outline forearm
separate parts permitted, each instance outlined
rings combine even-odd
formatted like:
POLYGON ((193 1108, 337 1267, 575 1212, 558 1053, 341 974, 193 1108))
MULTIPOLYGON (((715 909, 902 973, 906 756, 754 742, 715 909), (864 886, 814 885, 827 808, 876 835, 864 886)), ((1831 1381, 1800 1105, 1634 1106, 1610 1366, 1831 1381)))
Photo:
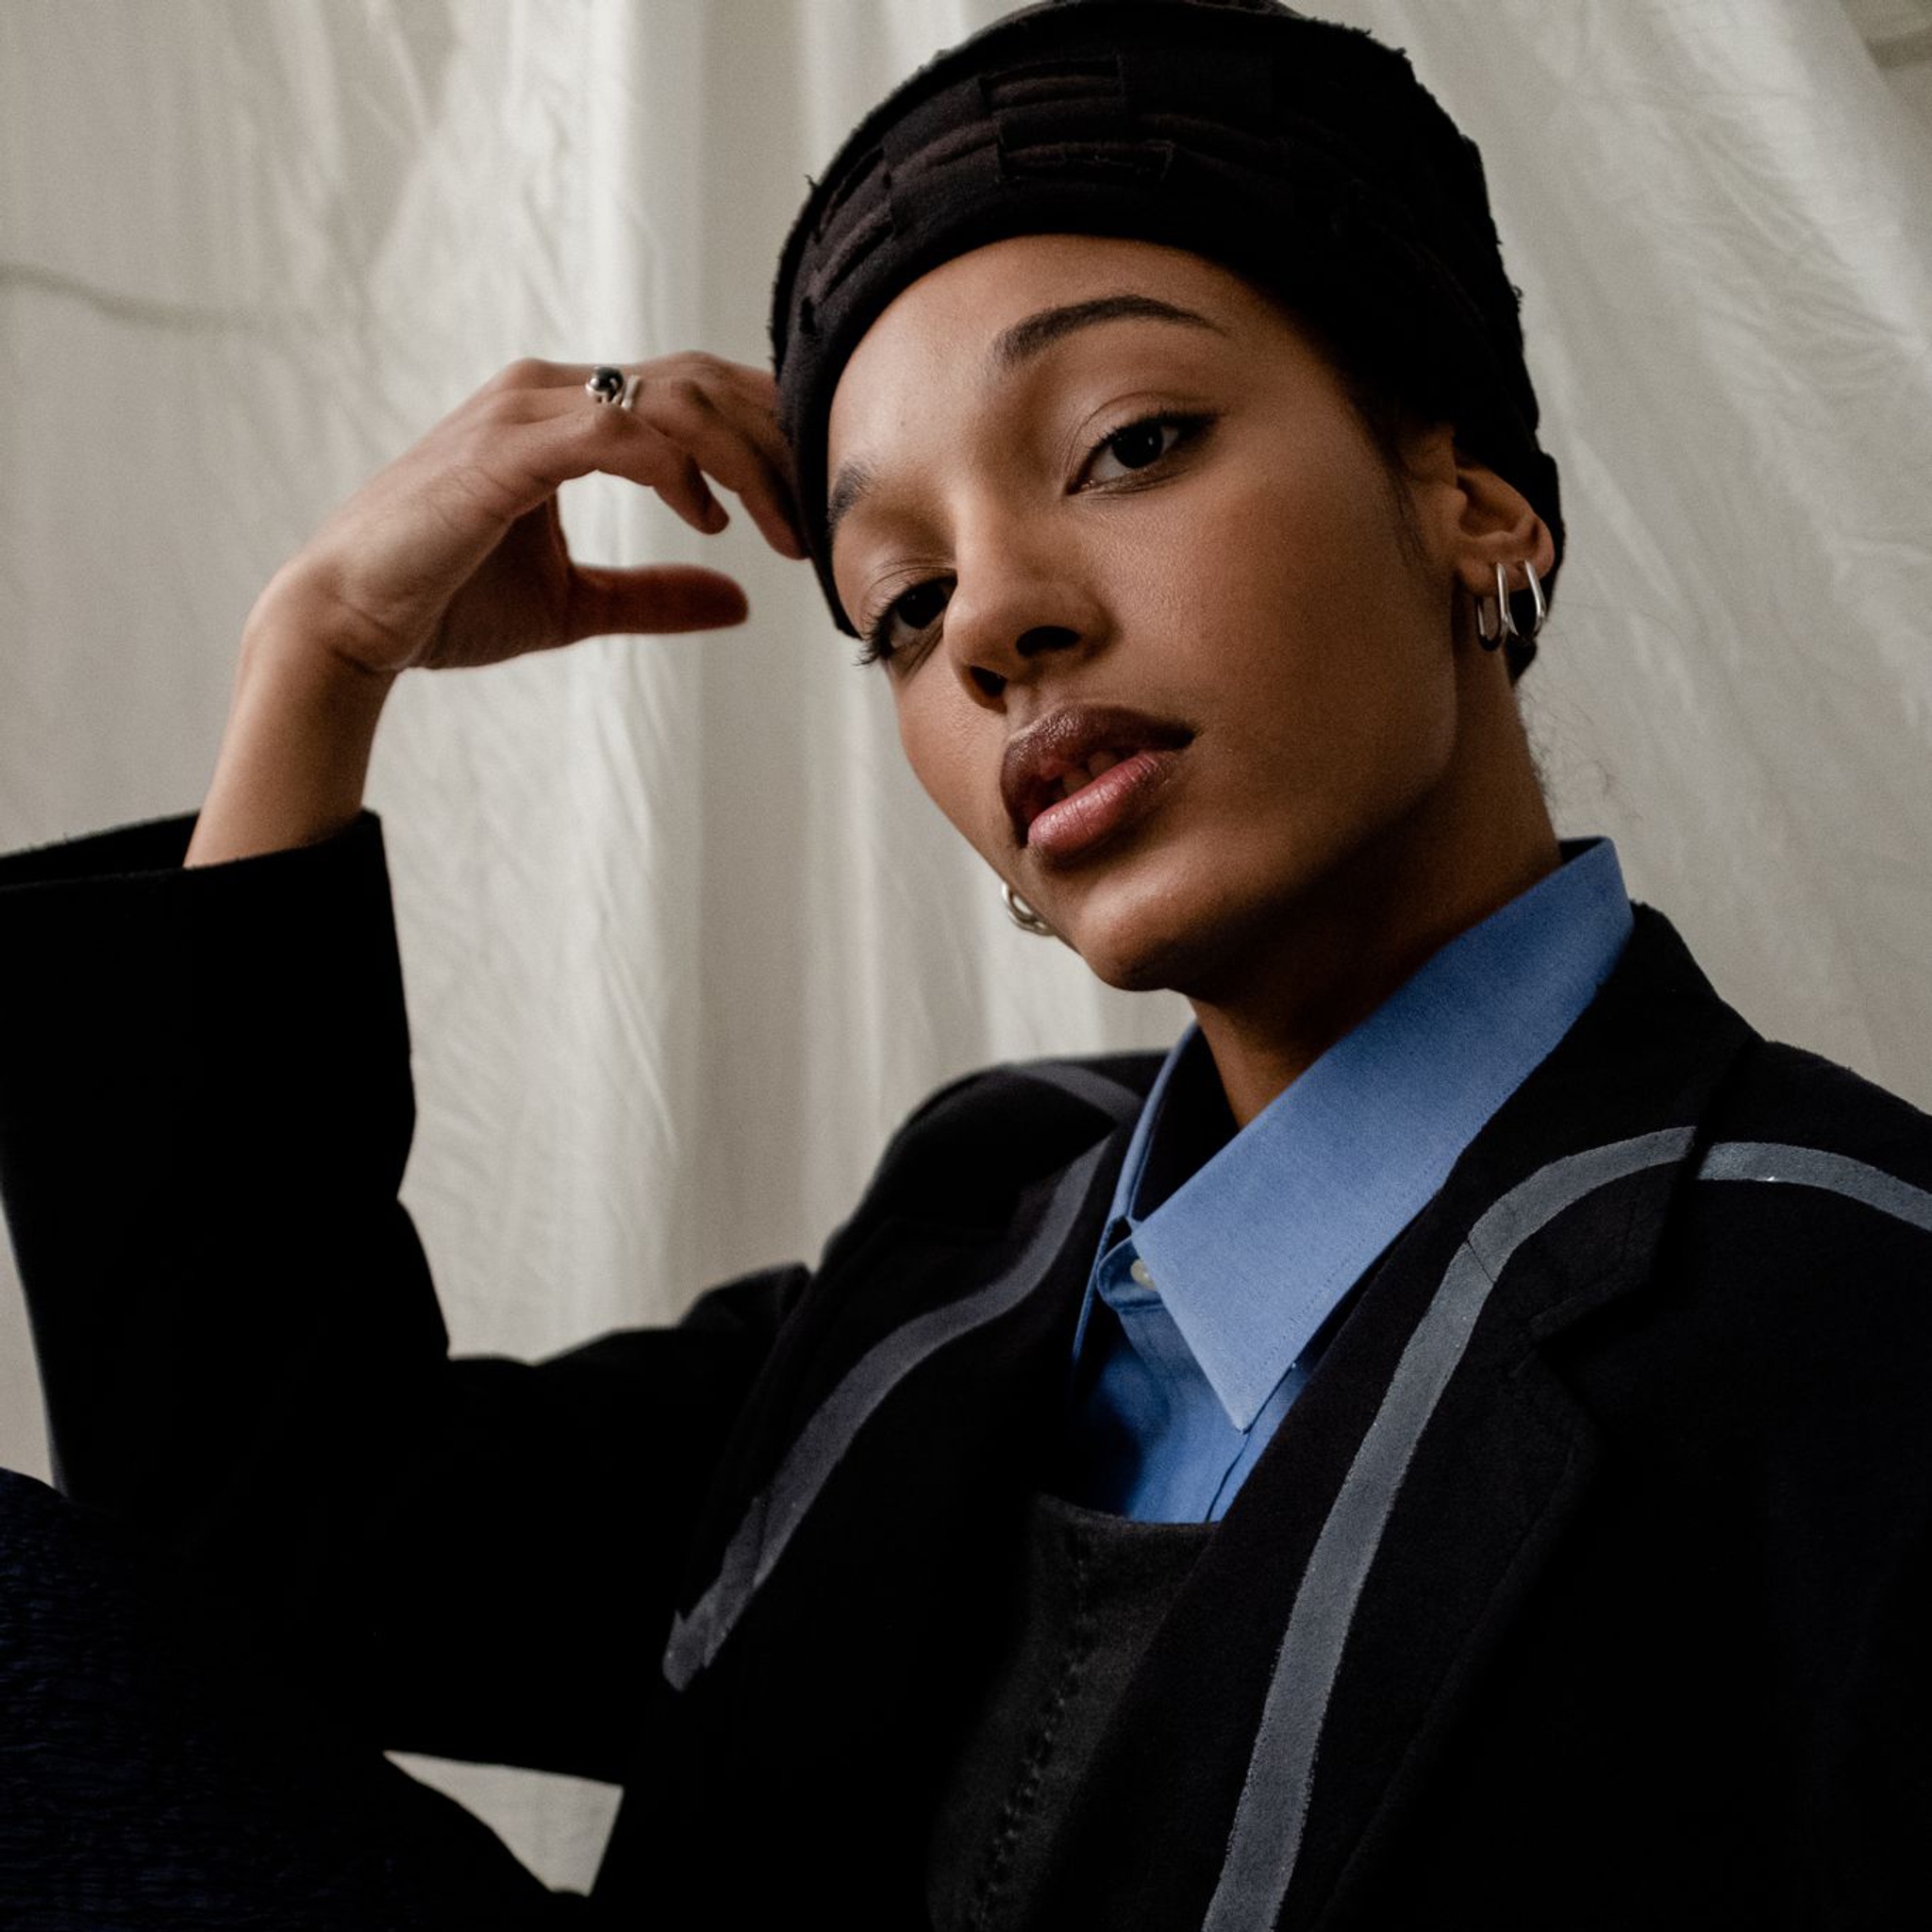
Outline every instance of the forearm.
MULTIPOLYGON (((71 1494, 125 1514, 165 1514, 192 1500, 177 1473, 244 1431, 237 1407, 263 1408, 276 1400, 258 1373, 224 1385, 224 1349, 236 1345, 257 1361, 317 1347, 302 1299, 395 1205, 412 1122, 407 1029, 378 824, 361 814, 334 839, 220 867, 184 868, 182 821, 116 830, 0 859, 0 956, 8 958, 12 1020, 0 1032, 0 1191, 34 1324, 57 1460, 71 1494)), ((344 1321, 374 1336, 384 1319, 417 1328, 435 1320, 426 1290, 362 1264, 328 1290, 344 1321)))
POLYGON ((377 724, 396 675, 359 668, 332 651, 301 612, 278 601, 271 591, 252 613, 238 666, 230 709, 212 780, 182 864, 199 866, 315 842, 344 828, 359 809, 377 724))

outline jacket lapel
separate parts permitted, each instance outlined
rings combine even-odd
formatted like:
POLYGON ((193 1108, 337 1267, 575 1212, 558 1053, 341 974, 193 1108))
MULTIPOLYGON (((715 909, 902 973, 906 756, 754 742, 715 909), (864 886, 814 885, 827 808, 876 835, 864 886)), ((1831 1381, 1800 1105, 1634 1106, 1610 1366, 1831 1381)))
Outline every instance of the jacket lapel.
POLYGON ((1646 1283, 1674 1191, 1692 1175, 1697 1123, 1752 1029, 1715 994, 1663 916, 1639 906, 1637 927, 1617 970, 1574 1028, 1477 1137, 1439 1194, 1359 1284, 1332 1342, 1184 1586, 1115 1714, 1058 1855, 1041 1924, 1202 1924, 1211 1932, 1367 1924, 1353 1915, 1483 1668, 1589 1492, 1601 1445, 1544 1351, 1553 1336, 1646 1283), (1182 1781, 1146 1775, 1158 1764, 1187 1766, 1182 1781))

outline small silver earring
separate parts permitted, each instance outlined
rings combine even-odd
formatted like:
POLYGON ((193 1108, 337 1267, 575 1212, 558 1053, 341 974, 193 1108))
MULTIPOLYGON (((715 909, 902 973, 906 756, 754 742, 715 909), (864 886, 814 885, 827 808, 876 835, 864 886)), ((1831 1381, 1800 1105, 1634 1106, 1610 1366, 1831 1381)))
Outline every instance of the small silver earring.
POLYGON ((1494 611, 1491 617, 1491 599, 1484 595, 1475 598, 1475 617, 1479 640, 1485 649, 1493 651, 1501 646, 1507 637, 1529 643, 1539 636, 1547 615, 1547 603, 1536 568, 1525 558, 1522 564, 1526 573, 1535 612, 1534 622, 1526 632, 1518 627, 1511 606, 1507 569, 1500 561, 1494 566, 1497 589, 1493 601, 1494 611))
POLYGON ((1002 896, 1008 915, 1016 925, 1033 936, 1055 937, 1053 929, 1026 901, 1015 893, 1010 884, 1003 882, 1002 896))

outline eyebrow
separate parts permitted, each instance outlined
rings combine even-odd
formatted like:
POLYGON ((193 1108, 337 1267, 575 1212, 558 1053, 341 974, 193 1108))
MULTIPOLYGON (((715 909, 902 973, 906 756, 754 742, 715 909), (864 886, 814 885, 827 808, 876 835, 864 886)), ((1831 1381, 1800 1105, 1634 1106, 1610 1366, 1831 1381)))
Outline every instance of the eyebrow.
MULTIPOLYGON (((1106 323, 1124 320, 1156 320, 1228 335, 1224 326, 1198 311, 1136 291, 1122 291, 1041 309, 1012 324, 993 339, 983 364, 985 380, 1005 376, 1044 353, 1049 347, 1075 332, 1106 323)), ((860 459, 854 459, 841 466, 827 498, 827 553, 844 516, 879 484, 875 467, 860 459)))

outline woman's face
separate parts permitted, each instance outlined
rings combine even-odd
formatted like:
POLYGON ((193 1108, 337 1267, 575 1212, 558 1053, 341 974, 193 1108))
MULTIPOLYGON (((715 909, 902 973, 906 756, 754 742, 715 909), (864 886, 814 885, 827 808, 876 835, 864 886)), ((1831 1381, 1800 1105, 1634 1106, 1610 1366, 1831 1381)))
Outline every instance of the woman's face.
POLYGON ((1297 325, 1237 275, 1182 250, 1108 238, 1042 234, 1006 240, 952 258, 902 291, 864 337, 841 375, 828 420, 836 585, 861 634, 878 625, 904 750, 923 786, 955 826, 1109 984, 1208 994, 1239 959, 1275 951, 1311 912, 1390 875, 1389 850, 1449 777, 1457 754, 1457 680, 1468 640, 1452 642, 1455 582, 1482 587, 1453 541, 1462 496, 1447 427, 1416 445, 1418 539, 1407 545, 1389 475, 1332 367, 1297 325), (1065 804, 1067 760, 1095 755, 1120 763, 1065 804), (1141 312, 1081 318, 1081 306, 1125 296, 1141 312), (1087 717, 1103 706, 1139 718, 1087 717))

